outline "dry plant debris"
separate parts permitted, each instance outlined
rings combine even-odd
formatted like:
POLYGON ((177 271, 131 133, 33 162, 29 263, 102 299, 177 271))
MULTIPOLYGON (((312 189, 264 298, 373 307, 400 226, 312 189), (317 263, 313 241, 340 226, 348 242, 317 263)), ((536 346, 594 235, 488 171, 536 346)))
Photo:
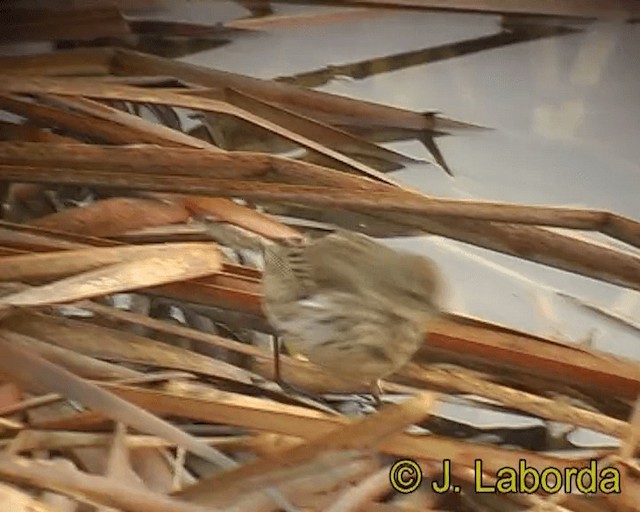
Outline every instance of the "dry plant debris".
MULTIPOLYGON (((272 330, 262 315, 259 257, 212 242, 205 223, 218 222, 273 241, 343 227, 379 237, 431 233, 640 291, 640 222, 607 211, 437 199, 397 185, 388 174, 413 160, 378 143, 415 137, 432 150, 442 170, 453 174, 435 145, 435 137, 482 129, 464 122, 309 90, 339 73, 359 78, 380 72, 381 60, 360 62, 271 81, 186 64, 140 50, 171 41, 164 55, 175 55, 177 39, 217 41, 250 31, 323 23, 345 23, 387 13, 375 7, 464 10, 490 13, 578 17, 639 16, 637 2, 620 1, 609 7, 585 0, 541 2, 366 1, 327 2, 357 8, 287 16, 274 15, 268 2, 242 2, 255 15, 218 27, 127 19, 113 1, 66 9, 3 7, 2 41, 58 41, 60 47, 97 46, 34 55, 0 58, 0 110, 14 116, 0 120, 0 346, 0 479, 0 501, 7 510, 48 512, 99 510, 190 512, 223 510, 248 511, 554 510, 558 511, 637 510, 640 364, 580 346, 568 345, 452 314, 438 322, 418 356, 386 384, 388 404, 375 411, 359 394, 368 391, 330 377, 304 360, 282 355, 283 378, 311 396, 287 393, 273 382, 272 330), (475 495, 479 458, 487 486, 500 467, 517 467, 522 458, 533 468, 588 466, 592 458, 621 472, 623 495, 475 495), (475 407, 543 418, 545 426, 528 431, 491 429, 451 422, 434 404, 453 400, 475 407), (413 459, 427 478, 442 479, 442 460, 452 460, 451 482, 463 491, 437 494, 427 486, 412 496, 396 493, 389 484, 389 470, 398 459, 413 459), (570 445, 546 428, 551 422, 590 429, 621 440, 621 449, 551 454, 570 445), (567 230, 597 231, 630 246, 629 250, 608 248, 567 234, 567 230), (296 148, 297 159, 283 154, 296 148)), ((505 18, 511 32, 396 56, 386 71, 523 41, 561 35, 578 29, 505 18)))

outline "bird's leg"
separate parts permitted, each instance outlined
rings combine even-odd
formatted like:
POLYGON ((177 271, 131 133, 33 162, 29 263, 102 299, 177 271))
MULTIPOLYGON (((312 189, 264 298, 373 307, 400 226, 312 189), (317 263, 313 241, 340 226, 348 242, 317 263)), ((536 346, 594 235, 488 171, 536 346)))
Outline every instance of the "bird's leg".
POLYGON ((282 378, 280 360, 280 341, 279 337, 274 336, 273 341, 274 363, 274 380, 280 387, 285 394, 297 396, 298 399, 307 400, 313 402, 313 404, 321 409, 331 413, 336 414, 335 410, 323 399, 306 392, 287 382, 282 378))
POLYGON ((274 380, 280 387, 285 393, 297 394, 302 395, 308 395, 304 392, 298 389, 294 386, 288 383, 283 379, 281 371, 280 356, 281 351, 280 346, 280 338, 274 335, 273 340, 274 368, 274 380))
POLYGON ((274 380, 285 393, 296 394, 313 398, 309 394, 288 383, 283 379, 281 371, 280 356, 281 351, 280 344, 280 338, 274 335, 273 340, 274 366, 274 380))
POLYGON ((274 335, 273 340, 274 370, 274 380, 280 387, 285 393, 295 394, 299 394, 303 395, 305 394, 292 385, 284 381, 282 377, 281 371, 280 356, 280 338, 274 335))
POLYGON ((273 336, 273 345, 274 367, 274 378, 275 382, 279 384, 282 388, 283 381, 282 380, 280 366, 280 340, 278 336, 273 336))

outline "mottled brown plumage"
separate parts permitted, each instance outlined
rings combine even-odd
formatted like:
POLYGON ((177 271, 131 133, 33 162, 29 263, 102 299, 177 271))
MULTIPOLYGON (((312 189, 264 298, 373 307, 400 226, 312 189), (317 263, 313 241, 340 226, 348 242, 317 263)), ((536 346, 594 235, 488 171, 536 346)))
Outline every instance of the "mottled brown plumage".
POLYGON ((413 254, 394 250, 361 234, 340 231, 317 240, 286 245, 273 245, 265 248, 265 267, 263 280, 264 308, 268 318, 287 345, 330 373, 340 377, 370 384, 377 399, 380 379, 396 371, 410 359, 422 344, 431 322, 441 311, 441 276, 434 263, 429 259, 413 254))

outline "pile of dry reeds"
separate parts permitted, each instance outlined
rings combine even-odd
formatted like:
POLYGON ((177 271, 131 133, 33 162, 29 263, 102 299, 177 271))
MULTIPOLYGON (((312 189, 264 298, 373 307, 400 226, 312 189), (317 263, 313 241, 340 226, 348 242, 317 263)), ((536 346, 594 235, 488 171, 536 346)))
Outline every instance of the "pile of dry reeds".
MULTIPOLYGON (((272 380, 271 329, 261 314, 260 273, 250 254, 232 252, 212 242, 201 221, 205 216, 274 240, 339 226, 379 237, 432 233, 639 291, 640 259, 634 252, 597 245, 546 227, 597 231, 639 248, 640 222, 603 211, 435 199, 398 186, 386 173, 407 164, 407 158, 375 142, 478 129, 434 114, 419 113, 313 91, 294 85, 193 66, 124 48, 85 48, 39 55, 0 58, 0 189, 4 206, 0 223, 0 427, 2 431, 0 502, 10 511, 124 510, 157 512, 314 510, 386 512, 406 510, 637 510, 638 468, 634 458, 640 434, 640 409, 633 405, 640 391, 640 365, 590 349, 537 338, 474 319, 451 315, 439 322, 417 358, 384 387, 399 402, 374 411, 355 394, 368 391, 330 378, 304 360, 281 356, 284 380, 327 402, 286 394, 272 380), (623 494, 476 494, 477 477, 489 486, 501 467, 518 467, 521 458, 532 468, 587 466, 592 458, 621 472, 623 494), (544 426, 530 431, 484 429, 450 421, 433 410, 438 399, 519 413, 607 434, 621 440, 621 449, 553 455, 541 452, 567 447, 544 426), (451 479, 461 492, 434 493, 427 484, 417 493, 403 495, 390 488, 389 470, 398 458, 418 461, 427 480, 442 478, 443 460, 452 460, 451 479), (344 408, 350 404, 351 414, 327 411, 326 402, 344 408), (473 472, 476 459, 481 459, 483 476, 473 472), (298 159, 281 155, 297 150, 298 159)), ((110 11, 101 36, 119 37, 131 28, 110 11)), ((94 19, 85 14, 82 23, 59 19, 78 30, 68 38, 87 39, 94 19)), ((61 31, 53 21, 42 30, 61 31)))

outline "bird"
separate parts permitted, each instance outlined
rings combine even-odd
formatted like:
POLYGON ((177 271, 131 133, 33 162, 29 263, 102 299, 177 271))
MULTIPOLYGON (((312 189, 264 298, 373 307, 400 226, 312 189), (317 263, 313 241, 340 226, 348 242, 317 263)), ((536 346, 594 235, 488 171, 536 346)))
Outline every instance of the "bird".
POLYGON ((377 404, 381 403, 381 379, 388 377, 409 361, 423 344, 431 325, 442 314, 444 279, 436 263, 425 256, 394 249, 363 234, 343 229, 316 239, 296 239, 264 246, 264 269, 262 281, 263 309, 267 318, 288 349, 303 356, 329 374, 339 378, 368 385, 377 404))

